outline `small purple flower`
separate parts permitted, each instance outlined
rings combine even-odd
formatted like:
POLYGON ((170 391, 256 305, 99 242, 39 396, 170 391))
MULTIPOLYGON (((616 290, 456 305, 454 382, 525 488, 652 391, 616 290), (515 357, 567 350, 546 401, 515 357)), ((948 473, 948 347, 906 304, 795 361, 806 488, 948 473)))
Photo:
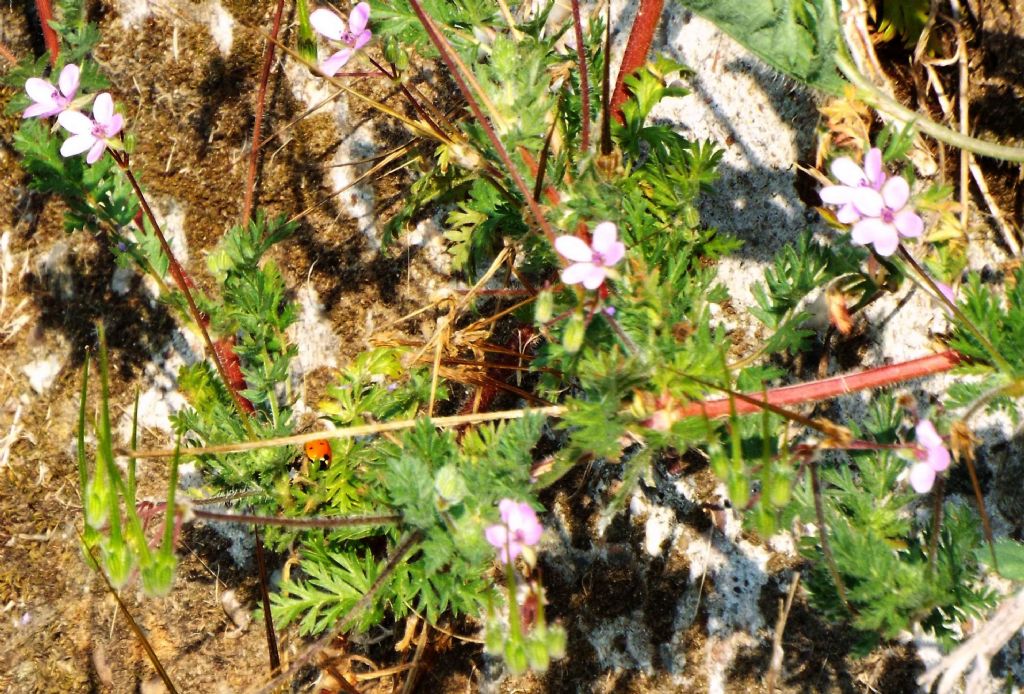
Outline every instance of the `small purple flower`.
POLYGON ((912 238, 920 236, 924 228, 923 221, 909 202, 909 185, 904 178, 897 176, 887 180, 878 192, 863 188, 852 201, 857 210, 862 216, 860 220, 854 223, 851 236, 853 243, 859 245, 873 244, 875 250, 879 255, 888 256, 895 252, 899 244, 900 236, 912 238))
POLYGON ((853 201, 866 190, 879 192, 888 177, 882 166, 882 152, 877 148, 871 148, 865 156, 863 169, 848 157, 840 157, 833 162, 830 168, 831 173, 842 184, 823 187, 819 194, 824 203, 840 206, 836 218, 841 223, 850 224, 859 220, 861 216, 853 201))
POLYGON ((507 498, 500 501, 499 508, 502 523, 490 526, 485 529, 485 537, 488 543, 497 549, 501 562, 509 564, 523 552, 524 548, 537 544, 542 536, 543 528, 533 510, 526 502, 518 502, 507 498))
POLYGON ((56 87, 48 81, 40 78, 29 78, 25 84, 25 90, 34 103, 24 111, 23 118, 30 118, 34 117, 45 118, 60 114, 68 109, 76 94, 80 83, 80 68, 74 64, 68 64, 62 70, 58 78, 58 83, 56 87))
POLYGON ((331 10, 320 8, 311 13, 310 22, 316 32, 332 40, 341 42, 347 46, 334 54, 320 64, 320 69, 326 76, 334 76, 355 54, 361 48, 371 40, 373 34, 367 27, 370 14, 370 5, 365 2, 359 2, 349 16, 347 29, 342 19, 331 10))
POLYGON ((73 156, 88 150, 87 163, 92 164, 99 160, 110 142, 124 127, 124 117, 115 112, 111 94, 103 92, 96 97, 93 107, 93 119, 77 111, 63 111, 58 117, 58 123, 72 134, 63 144, 60 151, 63 157, 73 156))
POLYGON ((561 277, 563 282, 570 285, 582 283, 585 288, 591 290, 598 288, 604 281, 609 273, 609 268, 619 262, 625 256, 625 245, 617 239, 617 226, 611 222, 602 222, 595 227, 591 244, 589 246, 580 238, 573 236, 563 236, 556 238, 554 244, 557 251, 564 257, 574 263, 562 270, 561 277))
POLYGON ((918 493, 926 493, 930 491, 934 484, 937 474, 947 469, 951 461, 949 450, 945 447, 943 439, 929 420, 920 420, 915 428, 916 437, 919 447, 915 452, 918 462, 913 465, 910 471, 909 477, 911 485, 918 493))
POLYGON ((951 286, 943 282, 937 280, 933 280, 936 287, 942 295, 944 297, 948 300, 950 304, 955 304, 956 302, 955 292, 951 286))

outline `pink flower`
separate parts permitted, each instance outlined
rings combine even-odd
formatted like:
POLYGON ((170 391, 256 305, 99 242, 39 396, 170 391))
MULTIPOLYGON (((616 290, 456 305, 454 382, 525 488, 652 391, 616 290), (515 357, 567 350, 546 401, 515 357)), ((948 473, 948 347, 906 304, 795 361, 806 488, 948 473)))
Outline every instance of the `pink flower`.
POLYGON ((342 19, 331 10, 320 8, 310 14, 310 23, 317 32, 329 39, 343 43, 347 46, 321 63, 319 68, 326 76, 333 76, 347 63, 356 52, 371 40, 373 34, 367 27, 370 14, 370 5, 361 1, 352 11, 349 17, 347 30, 342 19))
POLYGON ((499 507, 502 523, 490 526, 485 529, 485 539, 497 549, 502 562, 508 564, 515 560, 523 551, 525 547, 535 545, 540 540, 543 529, 533 509, 526 502, 518 502, 508 498, 500 500, 499 507))
POLYGON ((110 142, 124 127, 124 120, 122 116, 114 112, 113 100, 109 93, 104 92, 97 96, 94 103, 92 119, 77 111, 64 111, 58 117, 58 123, 72 134, 63 144, 60 151, 63 157, 73 156, 88 150, 87 163, 92 164, 99 160, 110 142))
POLYGON ((609 267, 619 262, 625 256, 625 245, 617 240, 617 226, 610 222, 602 222, 595 227, 591 244, 589 246, 582 240, 574 236, 563 236, 556 238, 554 244, 556 249, 563 257, 574 262, 563 270, 561 274, 562 281, 568 284, 582 283, 585 288, 592 290, 600 286, 609 273, 609 267))
POLYGON ((931 422, 927 420, 920 420, 915 428, 916 438, 919 446, 915 453, 919 461, 912 466, 909 476, 911 485, 918 493, 926 493, 931 490, 938 473, 947 469, 951 461, 951 456, 942 439, 931 422))
POLYGON ((882 152, 877 148, 871 148, 865 156, 863 169, 847 156, 835 159, 830 168, 831 173, 842 185, 825 186, 819 193, 823 203, 838 205, 837 220, 845 224, 850 224, 859 220, 861 216, 853 201, 865 191, 879 191, 888 177, 882 167, 882 152))
POLYGON ((23 118, 39 117, 44 118, 59 114, 68 109, 78 89, 80 81, 80 70, 78 66, 73 64, 68 64, 62 70, 58 78, 58 86, 56 87, 48 81, 40 78, 29 78, 25 84, 25 90, 34 103, 24 111, 23 118))
POLYGON ((897 176, 887 180, 879 191, 860 189, 852 201, 856 209, 862 216, 860 220, 854 223, 851 236, 854 244, 863 245, 873 244, 875 250, 879 255, 888 256, 895 252, 899 244, 899 237, 917 237, 922 234, 924 226, 921 218, 909 203, 909 185, 904 178, 897 176))

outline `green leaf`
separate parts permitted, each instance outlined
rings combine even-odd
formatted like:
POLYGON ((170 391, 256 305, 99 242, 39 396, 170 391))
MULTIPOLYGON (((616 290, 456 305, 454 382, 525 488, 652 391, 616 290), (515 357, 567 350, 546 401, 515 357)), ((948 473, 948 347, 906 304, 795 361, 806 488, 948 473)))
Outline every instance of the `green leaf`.
POLYGON ((837 71, 834 55, 838 49, 839 30, 835 0, 680 0, 681 4, 708 19, 775 69, 814 88, 836 95, 840 94, 846 84, 837 71))

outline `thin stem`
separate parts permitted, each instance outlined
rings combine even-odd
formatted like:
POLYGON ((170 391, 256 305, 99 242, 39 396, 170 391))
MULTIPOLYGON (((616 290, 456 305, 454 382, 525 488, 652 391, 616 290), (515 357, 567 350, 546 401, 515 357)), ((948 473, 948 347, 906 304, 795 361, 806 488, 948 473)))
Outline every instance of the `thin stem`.
POLYGON ((1014 369, 989 340, 967 317, 957 305, 951 301, 939 290, 931 276, 927 273, 923 269, 901 243, 899 249, 900 255, 916 272, 934 294, 942 300, 953 313, 959 323, 973 335, 989 353, 993 361, 1006 376, 1014 373, 1014 369))
MULTIPOLYGON (((299 445, 319 439, 345 439, 413 428, 421 423, 422 419, 412 419, 377 423, 327 431, 320 431, 259 441, 251 441, 207 447, 199 447, 184 449, 190 455, 201 455, 219 453, 240 452, 284 445, 299 445)), ((430 423, 435 427, 446 428, 492 421, 512 420, 534 415, 558 417, 565 413, 566 408, 560 405, 540 408, 531 408, 431 418, 430 423)), ((123 454, 143 458, 165 458, 173 456, 175 449, 155 449, 146 451, 130 451, 123 454)))
MULTIPOLYGON (((407 100, 420 117, 428 123, 442 141, 452 142, 452 138, 435 121, 420 102, 415 98, 397 74, 387 75, 392 79, 393 83, 397 85, 407 100)), ((386 73, 386 69, 371 57, 367 55, 367 59, 379 70, 386 73)))
POLYGON ((811 477, 815 511, 822 551, 827 565, 836 587, 838 595, 848 613, 853 615, 854 613, 847 599, 846 590, 830 547, 823 505, 821 495, 821 486, 816 463, 812 462, 809 467, 811 477))
POLYGON ((221 379, 231 396, 243 424, 250 437, 255 435, 246 409, 242 402, 241 396, 234 387, 210 336, 206 326, 208 321, 198 309, 183 272, 139 184, 130 167, 127 155, 110 150, 111 154, 127 177, 146 216, 153 228, 161 247, 169 262, 169 270, 175 282, 185 298, 192 316, 197 325, 204 340, 206 348, 214 363, 221 379))
MULTIPOLYGON (((492 144, 530 210, 531 214, 538 226, 553 245, 555 238, 555 234, 518 170, 515 166, 503 144, 475 98, 467 82, 472 79, 471 74, 425 12, 419 0, 409 0, 411 5, 441 56, 478 122, 492 144)), ((489 107, 497 122, 498 115, 494 107, 489 107)), ((478 88, 482 99, 487 102, 486 95, 478 88)))
POLYGON ((271 32, 271 38, 265 46, 263 63, 261 69, 253 129, 242 216, 242 226, 246 227, 250 221, 254 198, 260 147, 260 138, 265 106, 265 100, 270 71, 273 63, 276 41, 279 34, 284 4, 284 0, 278 0, 271 32))
POLYGON ((280 527, 310 529, 334 529, 346 527, 386 525, 396 523, 401 520, 401 516, 394 514, 387 514, 341 517, 305 517, 301 518, 266 516, 248 514, 217 512, 196 508, 192 506, 189 511, 193 518, 210 521, 227 522, 280 527))
POLYGON ((276 633, 274 626, 268 587, 269 581, 263 543, 258 525, 254 525, 253 529, 255 542, 255 552, 257 563, 261 601, 262 605, 266 638, 268 650, 268 657, 271 674, 280 667, 280 658, 276 633))
POLYGON ((980 155, 1008 161, 1024 162, 1024 148, 1007 146, 964 135, 939 124, 927 117, 904 106, 881 90, 863 75, 843 52, 838 52, 835 57, 836 64, 842 74, 862 92, 861 96, 864 101, 878 110, 914 126, 919 130, 941 142, 980 155))
POLYGON ((414 531, 405 537, 392 553, 385 567, 363 597, 349 609, 346 614, 336 626, 292 660, 288 669, 261 686, 253 694, 269 694, 275 691, 331 643, 346 626, 368 606, 393 573, 401 561, 422 540, 422 532, 414 531))
MULTIPOLYGON (((580 73, 581 117, 582 128, 581 141, 581 153, 589 152, 590 140, 590 118, 591 120, 588 68, 586 59, 579 0, 571 0, 577 55, 577 60, 580 73)), ((606 61, 608 57, 606 53, 606 61)))

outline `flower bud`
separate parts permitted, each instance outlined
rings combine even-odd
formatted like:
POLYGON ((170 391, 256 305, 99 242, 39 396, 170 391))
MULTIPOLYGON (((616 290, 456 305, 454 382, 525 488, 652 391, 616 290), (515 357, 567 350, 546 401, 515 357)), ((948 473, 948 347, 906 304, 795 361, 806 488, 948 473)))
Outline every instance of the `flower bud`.
POLYGON ((577 353, 582 346, 586 330, 586 326, 582 314, 577 313, 570 317, 563 333, 562 340, 563 347, 568 353, 573 354, 577 353))

